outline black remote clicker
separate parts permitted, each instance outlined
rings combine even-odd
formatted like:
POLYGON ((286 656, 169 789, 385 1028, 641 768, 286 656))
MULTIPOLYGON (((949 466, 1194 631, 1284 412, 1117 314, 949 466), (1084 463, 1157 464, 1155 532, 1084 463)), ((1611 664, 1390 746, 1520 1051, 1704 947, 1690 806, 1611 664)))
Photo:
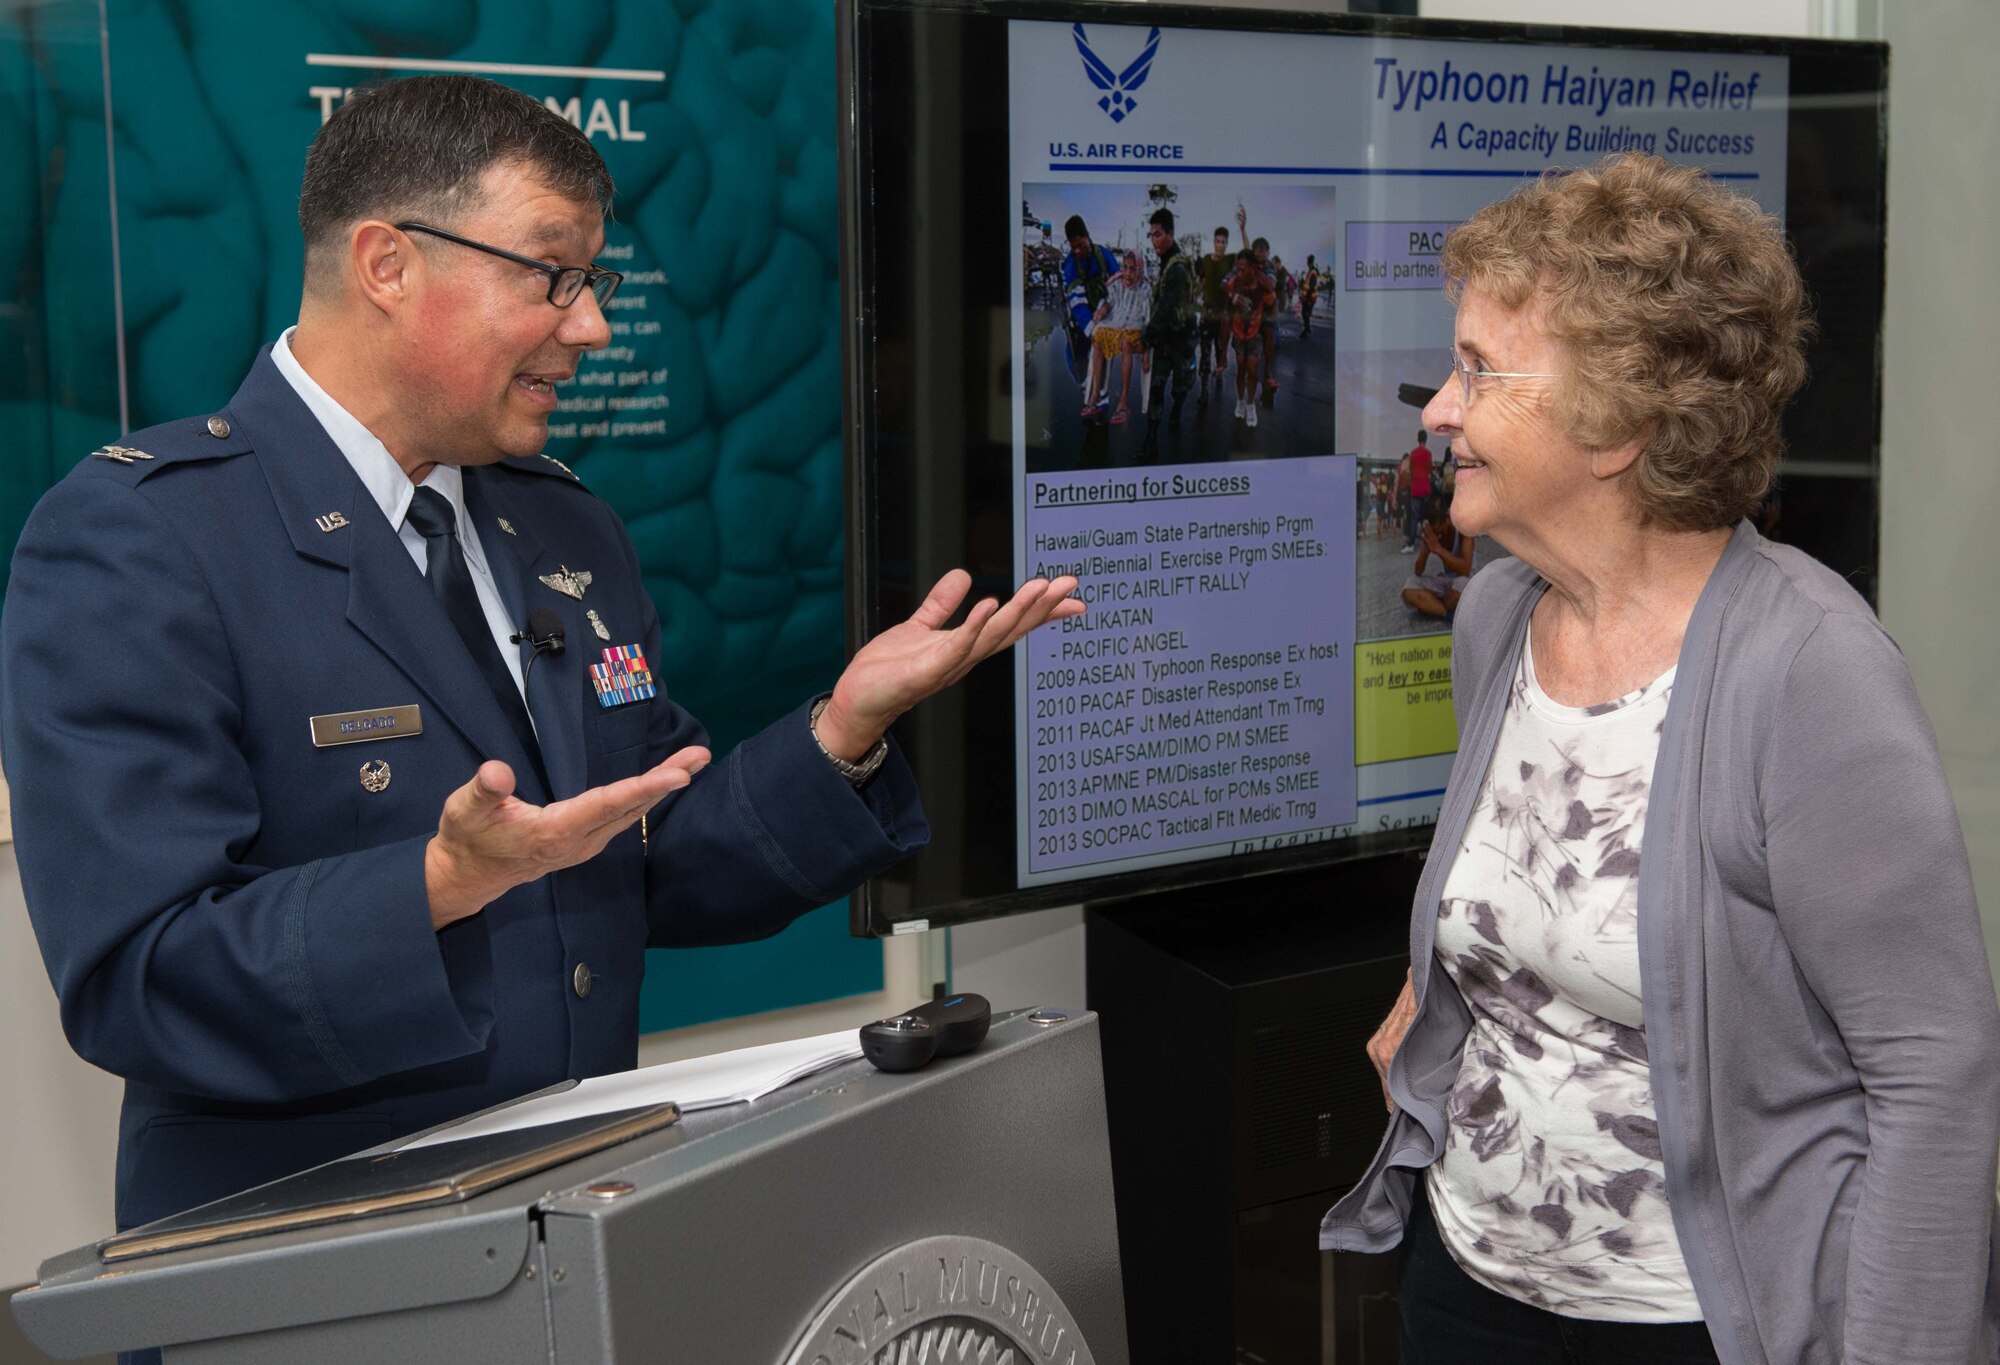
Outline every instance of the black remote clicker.
POLYGON ((921 1068, 935 1056, 952 1056, 973 1050, 985 1037, 991 1024, 990 1005, 983 996, 962 993, 920 1005, 903 1014, 864 1025, 859 1031, 863 1053, 880 1071, 905 1072, 921 1068))

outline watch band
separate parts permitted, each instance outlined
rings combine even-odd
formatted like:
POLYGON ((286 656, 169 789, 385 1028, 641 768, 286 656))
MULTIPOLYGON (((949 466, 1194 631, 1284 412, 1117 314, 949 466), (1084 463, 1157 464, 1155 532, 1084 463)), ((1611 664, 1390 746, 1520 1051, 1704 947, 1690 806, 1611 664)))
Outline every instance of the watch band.
POLYGON ((816 745, 822 754, 851 785, 858 788, 874 776, 886 759, 888 751, 886 737, 880 738, 860 762, 850 762, 831 753, 817 733, 816 722, 832 699, 828 696, 817 699, 810 711, 809 729, 816 745))

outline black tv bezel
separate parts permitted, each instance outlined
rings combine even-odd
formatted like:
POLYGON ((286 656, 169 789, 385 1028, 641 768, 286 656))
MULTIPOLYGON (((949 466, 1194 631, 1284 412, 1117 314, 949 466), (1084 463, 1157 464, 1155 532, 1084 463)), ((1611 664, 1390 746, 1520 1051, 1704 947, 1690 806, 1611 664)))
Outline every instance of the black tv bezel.
MULTIPOLYGON (((1886 216, 1888 45, 1874 41, 1767 35, 1710 34, 1521 22, 1493 22, 1147 3, 1141 9, 1124 0, 836 0, 842 336, 842 429, 846 475, 846 623, 850 652, 894 621, 877 618, 882 583, 877 574, 876 476, 869 437, 875 427, 873 351, 866 347, 874 308, 859 265, 873 258, 872 223, 863 216, 860 189, 875 173, 869 132, 867 27, 876 14, 923 15, 926 21, 1031 21, 1331 36, 1379 37, 1673 52, 1736 53, 1855 62, 1857 76, 1871 63, 1880 78, 1844 100, 1871 99, 1879 139, 1876 201, 1886 216)), ((864 883, 850 898, 850 929, 858 937, 890 936, 901 926, 945 927, 1066 905, 1104 903, 1255 877, 1421 853, 1429 847, 1431 825, 1015 889, 938 906, 914 906, 892 915, 883 902, 881 876, 864 883)), ((1879 464, 1882 302, 1875 299, 1873 432, 1866 444, 1879 464)), ((1801 107, 1794 91, 1788 106, 1788 132, 1801 107)), ((1009 200, 1004 169, 998 201, 1009 200)), ((1002 658, 983 667, 1011 667, 1002 658)))

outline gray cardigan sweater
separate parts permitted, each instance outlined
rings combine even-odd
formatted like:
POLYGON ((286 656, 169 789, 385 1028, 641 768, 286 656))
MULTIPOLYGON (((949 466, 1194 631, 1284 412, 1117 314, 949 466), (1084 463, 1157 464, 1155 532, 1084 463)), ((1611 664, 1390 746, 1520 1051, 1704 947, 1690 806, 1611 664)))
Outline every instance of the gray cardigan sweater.
MULTIPOLYGON (((1689 620, 1651 788, 1637 893, 1643 1008, 1671 1215, 1704 1315, 1723 1365, 1953 1365, 2000 1360, 2000 1258, 1993 1254, 1996 1146, 2000 1146, 2000 1024, 1961 833, 1930 729, 1901 656, 1864 603, 1839 577, 1796 550, 1766 542, 1746 523, 1736 530, 1689 620)), ((1456 614, 1453 668, 1461 745, 1415 902, 1411 938, 1416 1015, 1389 1069, 1397 1110, 1367 1175, 1324 1218, 1322 1248, 1379 1253, 1398 1244, 1420 1172, 1436 1158, 1470 1014, 1433 954, 1438 898, 1492 755, 1531 610, 1547 585, 1517 559, 1498 561, 1473 579, 1456 614)))

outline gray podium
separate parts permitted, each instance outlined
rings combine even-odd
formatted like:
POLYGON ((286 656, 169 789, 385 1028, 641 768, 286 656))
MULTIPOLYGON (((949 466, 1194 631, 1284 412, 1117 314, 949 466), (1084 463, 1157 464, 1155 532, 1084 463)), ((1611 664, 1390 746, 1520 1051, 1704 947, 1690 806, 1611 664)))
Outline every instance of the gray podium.
POLYGON ((896 1077, 857 1061, 750 1104, 686 1115, 675 1125, 451 1206, 395 1213, 105 1264, 93 1245, 50 1260, 11 1306, 28 1339, 59 1358, 164 1344, 167 1362, 393 1362, 740 1362, 744 1365, 1030 1365, 1128 1365, 1096 1019, 1082 1010, 1045 1024, 1022 1012, 999 1016, 980 1050, 896 1077))

